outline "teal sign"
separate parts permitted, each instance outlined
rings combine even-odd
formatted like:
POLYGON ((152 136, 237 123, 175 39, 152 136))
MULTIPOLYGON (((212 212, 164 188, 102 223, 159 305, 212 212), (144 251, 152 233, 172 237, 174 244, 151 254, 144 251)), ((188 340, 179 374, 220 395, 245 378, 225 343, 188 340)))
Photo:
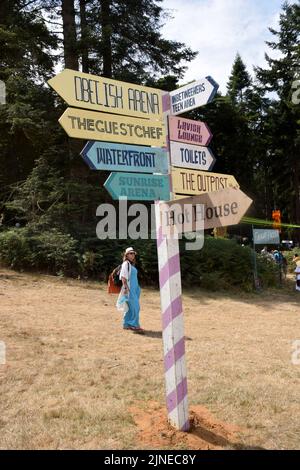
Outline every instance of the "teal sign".
POLYGON ((280 243, 280 239, 278 230, 266 229, 253 229, 253 243, 256 244, 278 244, 280 243))
POLYGON ((91 169, 96 170, 102 170, 128 172, 168 174, 168 161, 167 154, 162 148, 152 147, 146 147, 134 145, 130 145, 104 142, 98 141, 89 141, 85 146, 81 152, 82 157, 91 169))
POLYGON ((128 200, 161 200, 170 201, 170 193, 169 176, 131 173, 111 173, 110 175, 104 184, 104 186, 111 195, 113 199, 118 199, 121 197, 127 197, 128 200))

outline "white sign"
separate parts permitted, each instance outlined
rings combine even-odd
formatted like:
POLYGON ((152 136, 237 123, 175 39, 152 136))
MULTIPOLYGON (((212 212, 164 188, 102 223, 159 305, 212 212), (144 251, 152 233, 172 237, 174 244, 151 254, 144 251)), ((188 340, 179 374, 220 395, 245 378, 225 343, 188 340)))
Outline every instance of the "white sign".
POLYGON ((170 144, 171 162, 173 166, 184 168, 190 168, 194 169, 207 171, 211 170, 214 165, 215 161, 215 157, 210 149, 206 147, 177 142, 171 141, 170 144))
POLYGON ((278 244, 280 243, 280 239, 278 230, 268 229, 253 229, 253 243, 256 244, 278 244))
POLYGON ((177 115, 188 111, 204 105, 210 102, 214 97, 219 86, 210 76, 209 76, 199 80, 191 83, 185 86, 181 87, 174 91, 170 92, 171 115, 177 115))

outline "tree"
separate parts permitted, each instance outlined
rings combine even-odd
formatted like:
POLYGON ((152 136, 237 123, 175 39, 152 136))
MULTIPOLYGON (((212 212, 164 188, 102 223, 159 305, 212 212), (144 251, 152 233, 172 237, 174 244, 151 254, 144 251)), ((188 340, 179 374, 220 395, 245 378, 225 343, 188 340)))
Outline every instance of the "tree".
POLYGON ((273 209, 282 209, 283 218, 293 223, 300 224, 300 174, 299 155, 300 151, 299 130, 300 110, 298 105, 293 103, 291 98, 293 93, 292 86, 293 82, 299 75, 300 51, 299 41, 300 35, 300 6, 296 3, 292 4, 284 3, 280 18, 278 31, 270 28, 275 40, 267 43, 272 50, 280 52, 280 56, 275 59, 266 54, 268 68, 264 69, 259 67, 256 68, 257 79, 261 88, 265 92, 276 92, 276 97, 272 99, 267 115, 269 139, 269 147, 268 152, 273 189, 273 209))
POLYGON ((233 103, 242 103, 244 91, 250 87, 251 83, 251 79, 246 69, 246 67, 239 53, 236 56, 232 69, 227 86, 228 94, 233 103))
POLYGON ((78 58, 77 39, 75 19, 75 15, 74 0, 62 0, 62 10, 63 31, 64 57, 65 67, 71 69, 78 70, 78 58))
POLYGON ((155 79, 159 79, 163 75, 174 75, 181 78, 185 69, 183 63, 192 60, 197 54, 182 43, 164 39, 161 33, 162 21, 165 16, 163 8, 159 6, 160 0, 129 0, 125 2, 121 0, 87 0, 85 6, 89 43, 88 58, 90 71, 96 74, 112 77, 116 79, 138 83, 145 83, 150 76, 155 79))

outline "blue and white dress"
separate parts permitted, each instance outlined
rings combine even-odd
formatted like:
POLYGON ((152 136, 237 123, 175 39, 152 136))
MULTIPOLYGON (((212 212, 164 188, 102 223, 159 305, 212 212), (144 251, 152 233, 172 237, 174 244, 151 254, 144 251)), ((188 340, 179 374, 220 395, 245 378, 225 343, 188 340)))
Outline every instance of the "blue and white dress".
POLYGON ((140 312, 140 305, 139 301, 141 289, 138 283, 138 278, 137 276, 138 272, 135 266, 131 265, 129 261, 124 261, 119 276, 121 280, 123 277, 127 279, 129 290, 129 294, 125 295, 123 286, 117 301, 117 307, 119 310, 123 310, 124 315, 123 320, 123 327, 126 328, 132 327, 136 328, 140 328, 139 316, 140 312))

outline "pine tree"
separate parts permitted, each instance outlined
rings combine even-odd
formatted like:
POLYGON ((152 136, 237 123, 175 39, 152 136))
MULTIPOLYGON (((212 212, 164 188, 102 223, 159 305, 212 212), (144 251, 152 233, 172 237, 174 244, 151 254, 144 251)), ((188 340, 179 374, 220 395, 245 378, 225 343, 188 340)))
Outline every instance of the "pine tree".
POLYGON ((249 74, 246 69, 246 67, 239 53, 236 56, 229 79, 227 86, 228 94, 233 103, 242 103, 244 95, 245 89, 249 88, 251 84, 251 79, 249 74))
POLYGON ((278 31, 270 28, 275 40, 267 43, 272 50, 281 52, 280 56, 275 59, 266 54, 268 69, 256 68, 256 73, 261 88, 266 92, 276 92, 277 96, 272 99, 267 113, 269 147, 268 156, 270 167, 268 175, 272 182, 273 190, 272 208, 281 209, 285 220, 299 224, 300 220, 300 174, 299 155, 300 151, 299 132, 300 109, 298 105, 293 103, 292 98, 293 91, 292 86, 294 81, 299 75, 300 51, 299 41, 300 37, 300 6, 296 3, 292 4, 284 3, 280 18, 278 31))

